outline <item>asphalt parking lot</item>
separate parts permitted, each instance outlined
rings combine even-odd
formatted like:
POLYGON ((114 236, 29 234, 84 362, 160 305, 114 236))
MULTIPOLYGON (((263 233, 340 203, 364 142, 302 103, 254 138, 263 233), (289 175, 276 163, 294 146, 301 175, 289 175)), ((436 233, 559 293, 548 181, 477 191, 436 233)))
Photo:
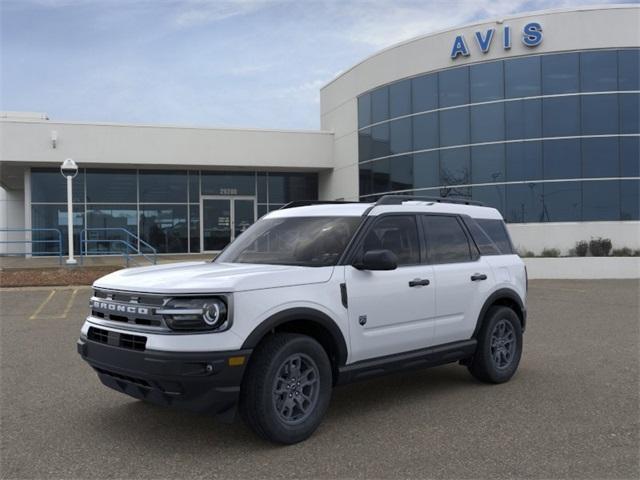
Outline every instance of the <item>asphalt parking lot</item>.
POLYGON ((525 351, 519 372, 510 383, 491 387, 473 381, 462 366, 453 365, 367 381, 335 389, 326 421, 309 441, 289 447, 274 446, 258 439, 240 421, 228 426, 215 419, 149 405, 105 388, 76 352, 75 345, 91 291, 85 287, 10 289, 1 290, 1 478, 515 478, 637 478, 639 474, 639 281, 534 281, 530 289, 528 330, 525 335, 525 351))

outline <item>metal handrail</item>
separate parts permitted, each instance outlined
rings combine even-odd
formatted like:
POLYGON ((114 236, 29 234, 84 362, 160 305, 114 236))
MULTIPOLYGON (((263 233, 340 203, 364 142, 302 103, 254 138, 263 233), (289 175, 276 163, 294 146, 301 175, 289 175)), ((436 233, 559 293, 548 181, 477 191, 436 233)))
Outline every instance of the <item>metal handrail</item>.
POLYGON ((145 241, 125 228, 119 227, 108 227, 104 228, 85 228, 80 233, 80 251, 81 261, 83 261, 84 256, 88 256, 87 243, 96 243, 107 242, 111 244, 121 244, 125 246, 124 252, 112 252, 115 253, 122 253, 126 261, 127 266, 129 266, 130 258, 129 248, 133 253, 141 256, 153 264, 157 264, 157 250, 145 241), (130 239, 134 240, 135 245, 126 240, 120 239, 87 239, 87 233, 94 232, 118 232, 125 233, 130 239), (140 244, 150 249, 152 253, 146 253, 141 250, 140 244))
POLYGON ((16 243, 29 244, 34 245, 32 244, 47 243, 55 243, 59 246, 56 252, 38 252, 34 253, 32 248, 30 253, 24 252, 14 252, 16 253, 6 252, 2 255, 39 255, 49 253, 56 254, 59 258, 59 263, 62 264, 62 257, 63 253, 62 248, 63 247, 62 240, 62 234, 59 229, 51 228, 35 228, 33 229, 0 229, 0 233, 5 232, 18 232, 31 233, 31 234, 39 232, 53 232, 57 233, 57 239, 47 240, 34 240, 33 238, 22 240, 0 240, 0 244, 12 244, 16 243))

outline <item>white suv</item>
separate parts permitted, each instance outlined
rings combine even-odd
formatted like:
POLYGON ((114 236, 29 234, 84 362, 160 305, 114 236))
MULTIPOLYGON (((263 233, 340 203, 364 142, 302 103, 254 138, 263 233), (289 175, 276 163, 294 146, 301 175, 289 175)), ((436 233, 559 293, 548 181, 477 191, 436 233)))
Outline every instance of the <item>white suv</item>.
POLYGON ((237 405, 245 421, 263 438, 286 444, 302 441, 314 433, 327 409, 333 386, 407 368, 426 367, 459 361, 478 381, 504 383, 514 375, 521 358, 527 284, 525 265, 514 251, 499 211, 463 201, 385 195, 375 203, 297 202, 264 216, 232 243, 212 262, 191 262, 121 270, 95 281, 90 310, 78 342, 78 350, 106 386, 146 401, 218 414, 230 421, 235 415, 237 405))

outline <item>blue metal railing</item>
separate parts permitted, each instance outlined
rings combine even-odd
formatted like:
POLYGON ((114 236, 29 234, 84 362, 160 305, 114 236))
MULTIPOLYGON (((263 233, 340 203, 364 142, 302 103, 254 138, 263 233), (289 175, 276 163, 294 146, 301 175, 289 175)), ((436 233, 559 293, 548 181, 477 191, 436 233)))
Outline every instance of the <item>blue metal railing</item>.
POLYGON ((110 228, 89 228, 83 229, 80 233, 80 254, 81 262, 83 262, 85 256, 89 255, 88 243, 105 243, 109 245, 109 249, 114 245, 121 245, 123 249, 114 251, 108 250, 102 250, 98 253, 102 255, 117 254, 122 254, 126 262, 126 266, 130 266, 130 258, 132 254, 141 256, 154 265, 157 263, 157 253, 156 249, 133 233, 126 229, 121 227, 114 227, 110 228), (126 238, 88 238, 87 235, 92 232, 124 233, 126 238), (142 246, 146 247, 151 251, 146 253, 142 251, 142 246))
POLYGON ((62 238, 62 234, 59 229, 49 228, 37 228, 33 229, 0 229, 0 233, 8 232, 16 232, 31 233, 31 238, 22 240, 0 240, 0 244, 31 244, 31 252, 4 252, 3 255, 26 255, 30 254, 33 256, 57 255, 59 258, 59 263, 62 264, 63 247, 62 238), (53 243, 57 245, 57 250, 53 251, 37 252, 33 252, 33 248, 34 244, 51 244, 53 243), (42 232, 53 232, 57 238, 33 239, 33 234, 42 232))

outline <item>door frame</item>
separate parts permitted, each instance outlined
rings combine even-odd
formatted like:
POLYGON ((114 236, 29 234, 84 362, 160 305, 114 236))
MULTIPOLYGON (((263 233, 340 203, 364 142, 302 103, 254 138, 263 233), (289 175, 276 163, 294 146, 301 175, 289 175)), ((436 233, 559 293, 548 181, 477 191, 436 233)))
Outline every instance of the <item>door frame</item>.
POLYGON ((228 200, 230 203, 230 243, 234 241, 235 237, 235 200, 249 200, 253 201, 253 223, 255 223, 257 216, 257 202, 255 196, 227 195, 200 195, 200 249, 201 253, 217 253, 221 250, 204 250, 204 200, 228 200))

